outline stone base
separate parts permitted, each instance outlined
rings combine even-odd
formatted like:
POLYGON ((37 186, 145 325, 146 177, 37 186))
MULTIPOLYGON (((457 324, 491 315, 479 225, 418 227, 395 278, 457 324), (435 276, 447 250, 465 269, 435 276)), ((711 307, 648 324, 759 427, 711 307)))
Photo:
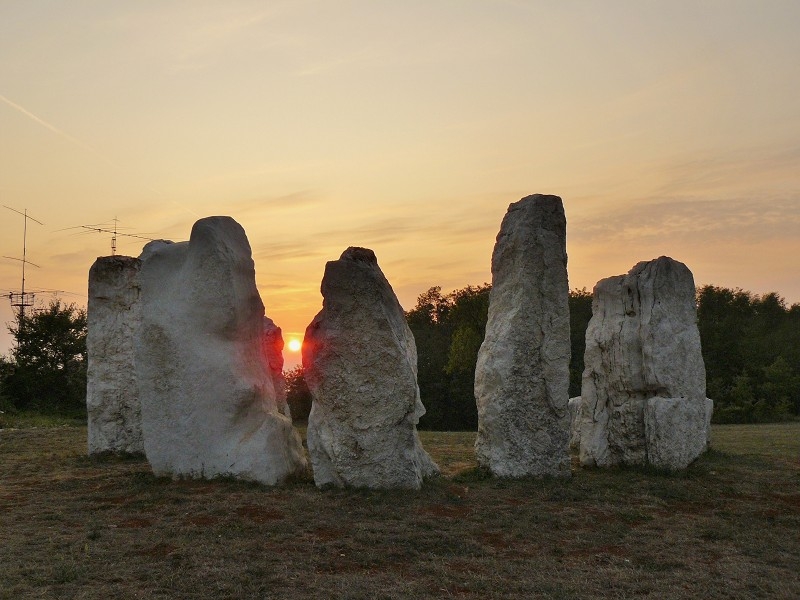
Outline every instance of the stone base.
POLYGON ((684 398, 667 398, 655 397, 647 400, 645 404, 645 432, 648 462, 653 466, 670 470, 684 469, 695 460, 707 449, 709 428, 707 422, 709 414, 706 402, 691 401, 684 398))

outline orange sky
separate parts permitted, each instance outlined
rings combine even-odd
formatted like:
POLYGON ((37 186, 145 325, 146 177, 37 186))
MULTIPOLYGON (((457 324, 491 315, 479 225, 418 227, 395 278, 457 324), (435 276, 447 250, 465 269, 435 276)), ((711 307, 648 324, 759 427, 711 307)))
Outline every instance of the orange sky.
MULTIPOLYGON (((319 285, 325 264, 351 245, 372 247, 405 309, 431 285, 448 290, 490 280, 489 263, 495 235, 508 204, 536 192, 562 195, 567 215, 570 286, 590 288, 600 278, 625 272, 636 262, 667 254, 688 264, 698 282, 783 294, 789 302, 800 302, 800 35, 800 3, 793 1, 603 2, 527 2, 520 0, 209 2, 0 2, 0 203, 28 212, 45 224, 29 226, 30 288, 62 290, 62 299, 85 304, 86 274, 95 257, 109 253, 110 236, 62 229, 119 219, 124 231, 177 240, 186 239, 197 217, 230 214, 246 228, 253 249, 258 282, 268 313, 289 335, 301 335, 321 304, 319 285)), ((0 255, 22 256, 22 217, 0 208, 0 255)), ((0 291, 19 289, 20 263, 0 259, 0 291)), ((138 255, 141 241, 120 238, 119 253, 138 255)), ((0 320, 11 319, 8 301, 0 303, 0 320)), ((0 353, 10 343, 2 331, 0 353)))

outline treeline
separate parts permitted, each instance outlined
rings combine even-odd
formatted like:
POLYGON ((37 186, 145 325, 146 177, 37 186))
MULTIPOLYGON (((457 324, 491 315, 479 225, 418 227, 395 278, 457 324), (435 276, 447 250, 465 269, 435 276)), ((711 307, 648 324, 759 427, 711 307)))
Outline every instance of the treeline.
MULTIPOLYGON (((785 420, 800 417, 800 304, 789 306, 776 292, 759 296, 742 290, 705 285, 697 290, 698 322, 707 376, 707 396, 715 401, 714 422, 743 423, 785 420)), ((418 379, 422 400, 427 412, 420 422, 421 429, 444 430, 476 430, 477 414, 473 392, 476 358, 484 336, 488 310, 490 285, 484 283, 443 294, 437 286, 419 296, 415 307, 405 314, 416 341, 418 356, 418 379)), ((31 411, 73 416, 86 415, 86 310, 54 300, 49 306, 31 312, 8 325, 16 343, 8 357, 0 357, 0 412, 31 411)), ((584 289, 569 292, 571 331, 570 396, 580 395, 586 328, 591 317, 592 294, 584 289)), ((300 367, 286 372, 288 403, 295 419, 306 419, 312 402, 300 367)))
MULTIPOLYGON (((473 391, 477 354, 484 337, 488 313, 490 284, 479 286, 471 286, 443 295, 440 287, 434 287, 418 297, 416 306, 406 313, 408 324, 415 337, 418 355, 418 379, 422 400, 427 412, 420 422, 420 429, 441 430, 477 430, 477 411, 473 391)), ((585 343, 585 332, 591 315, 592 295, 586 289, 570 291, 569 302, 571 321, 571 352, 573 358, 570 367, 570 396, 579 395, 585 343)))
MULTIPOLYGON (((708 285, 697 289, 698 323, 707 375, 707 396, 715 401, 714 421, 721 423, 742 423, 786 420, 800 416, 800 303, 789 307, 778 294, 771 293, 760 296, 738 289, 733 290, 708 285)), ((427 414, 420 420, 420 428, 438 430, 475 430, 478 424, 473 391, 474 373, 478 350, 483 339, 487 317, 490 285, 471 286, 443 295, 437 286, 420 295, 414 308, 405 314, 417 342, 420 392, 427 414)), ((592 294, 585 289, 571 291, 569 297, 571 328, 570 396, 580 395, 586 329, 591 317, 592 294)))
POLYGON ((697 290, 698 322, 707 377, 707 396, 715 401, 714 422, 737 423, 772 421, 790 419, 800 415, 800 303, 787 307, 784 299, 774 292, 759 296, 740 289, 728 289, 707 285, 697 290))
POLYGON ((438 430, 477 430, 477 412, 473 392, 475 366, 478 350, 484 338, 488 309, 490 285, 471 286, 442 295, 440 287, 433 287, 419 297, 416 306, 405 314, 416 341, 418 358, 418 380, 422 400, 427 412, 420 421, 420 428, 438 430))

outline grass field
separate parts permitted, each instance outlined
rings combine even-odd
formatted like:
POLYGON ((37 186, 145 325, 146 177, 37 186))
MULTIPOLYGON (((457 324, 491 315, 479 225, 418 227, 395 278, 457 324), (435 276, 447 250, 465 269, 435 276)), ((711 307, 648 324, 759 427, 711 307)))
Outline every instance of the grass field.
POLYGON ((474 468, 471 433, 421 433, 424 444, 446 474, 415 493, 316 489, 310 479, 273 489, 229 481, 175 481, 154 478, 143 458, 89 459, 85 454, 86 427, 30 428, 0 431, 0 598, 467 598, 800 598, 800 422, 791 424, 713 427, 713 450, 682 475, 668 475, 645 469, 574 469, 571 480, 498 480, 482 478, 474 468))

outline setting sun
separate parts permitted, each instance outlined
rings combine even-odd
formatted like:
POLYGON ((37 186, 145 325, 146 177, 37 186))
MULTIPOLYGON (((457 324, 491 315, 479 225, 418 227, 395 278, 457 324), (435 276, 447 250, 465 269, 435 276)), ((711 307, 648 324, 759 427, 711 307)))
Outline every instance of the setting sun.
POLYGON ((302 345, 302 344, 300 340, 296 338, 293 338, 289 340, 287 345, 288 349, 292 352, 297 352, 301 349, 302 345))

